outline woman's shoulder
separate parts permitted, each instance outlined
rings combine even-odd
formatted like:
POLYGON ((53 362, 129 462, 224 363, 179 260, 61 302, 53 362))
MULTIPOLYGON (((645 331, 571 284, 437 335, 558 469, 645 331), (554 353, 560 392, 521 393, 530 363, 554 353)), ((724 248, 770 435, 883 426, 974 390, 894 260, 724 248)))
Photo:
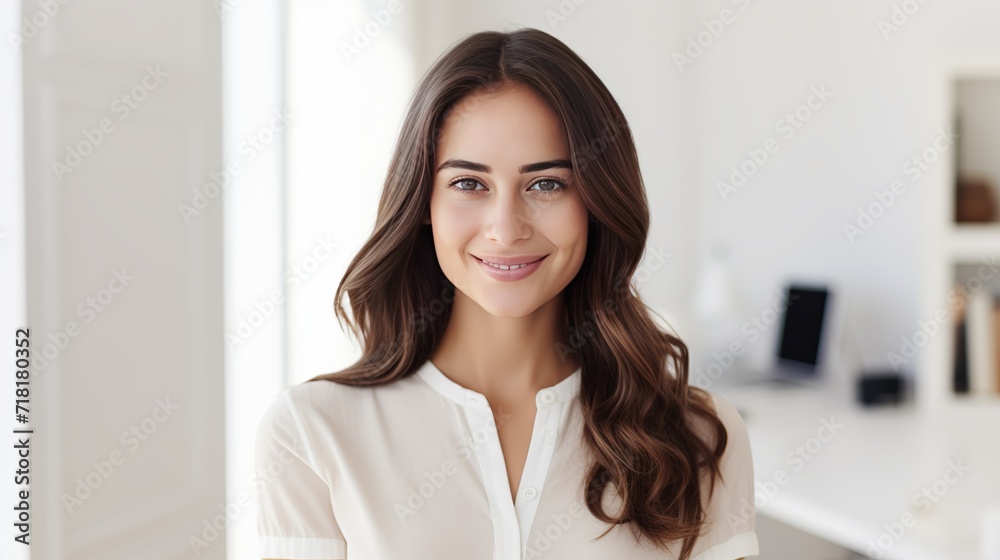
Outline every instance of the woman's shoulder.
POLYGON ((747 429, 742 414, 732 403, 723 397, 715 393, 708 392, 710 399, 714 406, 717 416, 727 429, 727 431, 735 431, 737 434, 745 437, 747 434, 747 429))
POLYGON ((326 379, 313 379, 288 386, 275 397, 262 418, 262 422, 296 422, 306 425, 321 421, 325 424, 356 423, 359 417, 394 409, 404 411, 408 401, 413 403, 411 392, 418 386, 412 375, 378 385, 361 386, 342 383, 326 379))
POLYGON ((257 448, 263 450, 277 450, 283 447, 303 450, 307 457, 312 451, 305 451, 320 442, 338 441, 358 427, 358 412, 362 395, 371 392, 370 388, 356 387, 324 380, 310 380, 286 387, 276 394, 265 408, 256 428, 257 448))
MULTIPOLYGON (((697 398, 703 398, 726 430, 727 436, 726 454, 728 455, 742 449, 749 450, 749 438, 747 428, 742 415, 732 403, 718 394, 705 390, 698 390, 697 398)), ((702 416, 692 415, 693 423, 697 432, 710 441, 714 441, 712 424, 702 416)))
POLYGON ((725 473, 732 477, 738 477, 752 481, 752 459, 749 433, 742 415, 732 403, 718 394, 710 393, 711 399, 715 404, 716 414, 727 431, 727 442, 720 466, 725 473))
POLYGON ((286 389, 289 398, 299 410, 310 413, 328 409, 333 406, 342 407, 355 403, 366 394, 373 391, 378 387, 367 387, 350 385, 326 379, 314 379, 301 382, 286 389))
MULTIPOLYGON (((721 478, 711 490, 703 494, 703 502, 707 512, 706 532, 699 538, 694 551, 694 559, 722 557, 728 558, 758 554, 757 538, 755 530, 754 471, 748 430, 740 412, 732 403, 720 395, 706 391, 705 395, 726 431, 726 445, 718 463, 721 478)), ((703 432, 713 432, 708 421, 697 422, 703 432)), ((707 470, 703 488, 709 489, 707 470)), ((713 442, 715 437, 711 434, 706 440, 713 442)))
MULTIPOLYGON (((713 415, 718 419, 725 431, 725 444, 722 454, 718 460, 718 464, 723 492, 735 491, 740 494, 752 493, 753 479, 753 464, 749 433, 741 413, 731 402, 719 395, 705 390, 701 395, 707 402, 713 415)), ((717 425, 708 418, 692 413, 692 425, 695 432, 710 448, 714 448, 718 439, 717 425)), ((703 474, 705 484, 709 483, 709 471, 705 470, 703 474)), ((712 503, 717 507, 723 504, 712 503)))

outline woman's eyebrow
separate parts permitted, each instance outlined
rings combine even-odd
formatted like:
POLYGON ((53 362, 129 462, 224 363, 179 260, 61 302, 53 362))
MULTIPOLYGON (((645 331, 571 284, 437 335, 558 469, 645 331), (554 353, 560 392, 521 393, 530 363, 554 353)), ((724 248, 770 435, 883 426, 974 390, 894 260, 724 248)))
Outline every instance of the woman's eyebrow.
MULTIPOLYGON (((530 173, 552 168, 564 168, 572 170, 572 165, 570 161, 562 159, 555 159, 520 166, 518 170, 520 174, 530 173)), ((438 167, 437 173, 447 168, 454 168, 465 169, 485 173, 491 173, 492 169, 490 166, 483 164, 460 159, 448 159, 438 167)))

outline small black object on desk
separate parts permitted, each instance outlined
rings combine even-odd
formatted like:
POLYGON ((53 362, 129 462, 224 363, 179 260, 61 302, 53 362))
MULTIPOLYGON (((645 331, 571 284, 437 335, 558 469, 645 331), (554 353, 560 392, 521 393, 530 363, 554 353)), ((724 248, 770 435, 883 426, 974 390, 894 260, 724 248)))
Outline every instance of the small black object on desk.
POLYGON ((883 404, 898 404, 903 401, 904 387, 904 380, 901 374, 889 371, 882 372, 862 372, 858 381, 858 398, 861 403, 868 406, 883 404))

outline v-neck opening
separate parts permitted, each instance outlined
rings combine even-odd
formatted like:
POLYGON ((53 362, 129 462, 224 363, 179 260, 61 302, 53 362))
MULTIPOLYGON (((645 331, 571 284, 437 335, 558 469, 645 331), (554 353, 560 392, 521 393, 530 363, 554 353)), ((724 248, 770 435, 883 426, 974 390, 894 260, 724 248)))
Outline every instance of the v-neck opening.
POLYGON ((517 491, 512 495, 507 469, 508 460, 503 451, 491 406, 483 394, 466 388, 449 378, 428 359, 418 370, 417 375, 438 393, 460 406, 470 435, 475 439, 476 434, 485 430, 486 436, 474 449, 494 523, 494 539, 498 550, 494 560, 520 560, 530 537, 543 491, 549 480, 549 474, 560 432, 564 425, 570 402, 579 394, 582 366, 557 384, 539 390, 534 397, 536 406, 524 463, 519 477, 517 491))
MULTIPOLYGON (((511 497, 511 504, 516 513, 518 503, 517 501, 525 487, 525 479, 529 473, 528 466, 532 459, 532 454, 539 445, 535 445, 535 430, 540 418, 542 415, 542 410, 536 403, 536 409, 532 419, 531 430, 523 464, 518 479, 517 489, 511 497)), ((495 433, 497 443, 500 449, 500 455, 503 461, 504 473, 506 479, 507 466, 507 458, 503 452, 503 447, 499 437, 499 431, 495 433)), ((509 480, 507 482, 508 495, 511 495, 509 480)))

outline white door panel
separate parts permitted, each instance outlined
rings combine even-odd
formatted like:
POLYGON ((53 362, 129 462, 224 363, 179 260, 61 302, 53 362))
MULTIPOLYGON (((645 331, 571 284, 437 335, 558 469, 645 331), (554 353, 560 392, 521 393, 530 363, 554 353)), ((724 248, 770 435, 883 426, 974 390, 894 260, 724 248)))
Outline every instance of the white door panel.
MULTIPOLYGON (((220 19, 210 1, 186 0, 151 2, 104 0, 62 3, 51 1, 58 9, 23 46, 27 318, 36 358, 32 380, 32 556, 33 560, 90 559, 114 560, 195 558, 190 538, 202 537, 203 524, 219 514, 218 504, 225 503, 222 204, 211 204, 187 224, 178 209, 222 162, 220 19)), ((199 558, 225 559, 224 537, 201 550, 199 558)), ((21 4, 26 17, 41 9, 35 0, 21 4)))

